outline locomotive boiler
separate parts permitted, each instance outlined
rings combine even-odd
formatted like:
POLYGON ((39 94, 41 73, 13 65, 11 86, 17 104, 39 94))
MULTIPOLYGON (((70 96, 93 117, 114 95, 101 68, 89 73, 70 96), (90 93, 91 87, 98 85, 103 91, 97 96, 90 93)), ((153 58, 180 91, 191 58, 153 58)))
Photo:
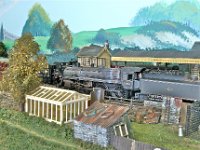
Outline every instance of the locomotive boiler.
POLYGON ((62 78, 63 84, 65 88, 71 89, 79 91, 86 93, 90 93, 93 89, 93 87, 100 87, 104 89, 105 89, 106 95, 112 96, 115 97, 121 97, 130 98, 135 95, 134 94, 135 92, 139 90, 139 80, 141 77, 142 72, 146 69, 142 68, 136 67, 112 68, 92 68, 72 67, 66 67, 63 72, 63 76, 62 78))

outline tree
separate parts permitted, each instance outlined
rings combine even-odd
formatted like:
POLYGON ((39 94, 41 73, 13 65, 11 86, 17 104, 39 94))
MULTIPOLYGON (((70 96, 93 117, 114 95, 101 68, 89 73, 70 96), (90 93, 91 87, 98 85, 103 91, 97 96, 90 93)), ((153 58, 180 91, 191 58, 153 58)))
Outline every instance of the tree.
POLYGON ((4 39, 4 33, 3 24, 1 25, 0 36, 0 41, 3 41, 4 39))
POLYGON ((23 28, 22 35, 26 33, 30 33, 34 36, 48 36, 50 35, 50 31, 52 26, 52 23, 44 9, 40 4, 36 3, 32 8, 29 13, 28 18, 23 28))
POLYGON ((62 51, 69 52, 72 47, 72 36, 70 30, 69 31, 67 24, 66 26, 64 22, 62 19, 60 20, 56 23, 53 26, 51 31, 51 35, 49 40, 48 41, 47 47, 53 51, 62 51))
POLYGON ((4 91, 10 92, 14 99, 16 101, 19 103, 21 111, 24 111, 25 98, 25 94, 26 94, 34 89, 38 86, 40 85, 41 80, 39 76, 38 75, 39 72, 44 69, 47 65, 46 59, 43 55, 38 55, 39 47, 39 45, 34 41, 33 37, 29 34, 25 34, 15 42, 15 44, 9 56, 9 68, 4 72, 0 86, 1 90, 4 91))
POLYGON ((76 54, 80 51, 80 48, 78 47, 74 47, 72 51, 75 55, 76 54))
POLYGON ((0 57, 7 57, 7 49, 4 43, 2 42, 0 42, 0 57))
POLYGON ((93 40, 93 42, 100 43, 104 43, 107 39, 110 43, 111 44, 120 45, 121 43, 121 39, 119 34, 114 32, 107 32, 106 30, 102 29, 100 29, 97 33, 93 40))

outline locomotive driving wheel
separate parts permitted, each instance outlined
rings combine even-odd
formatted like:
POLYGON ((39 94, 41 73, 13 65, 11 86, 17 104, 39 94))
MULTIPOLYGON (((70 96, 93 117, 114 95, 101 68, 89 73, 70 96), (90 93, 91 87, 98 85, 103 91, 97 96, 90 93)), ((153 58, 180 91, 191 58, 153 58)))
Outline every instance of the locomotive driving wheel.
POLYGON ((64 84, 62 76, 60 72, 55 72, 53 75, 53 84, 57 86, 55 87, 60 87, 64 86, 64 84))
POLYGON ((127 96, 125 91, 121 85, 118 86, 114 89, 117 91, 113 93, 115 94, 112 94, 116 97, 121 98, 126 98, 126 96, 127 96))

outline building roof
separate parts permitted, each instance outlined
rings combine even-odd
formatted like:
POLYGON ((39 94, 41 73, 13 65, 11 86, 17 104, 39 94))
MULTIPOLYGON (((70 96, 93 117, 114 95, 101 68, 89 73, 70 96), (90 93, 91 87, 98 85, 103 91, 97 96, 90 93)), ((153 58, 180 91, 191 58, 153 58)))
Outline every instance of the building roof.
POLYGON ((31 99, 40 100, 46 102, 44 101, 48 102, 47 101, 52 103, 59 104, 64 103, 71 100, 71 96, 72 97, 75 95, 79 95, 80 99, 82 97, 86 97, 86 95, 89 99, 89 95, 82 94, 75 91, 63 89, 51 87, 41 86, 32 91, 28 94, 26 95, 26 99, 31 99))
POLYGON ((84 47, 77 53, 77 57, 78 55, 79 57, 82 56, 86 56, 97 57, 101 54, 103 54, 101 53, 105 50, 107 50, 110 55, 111 55, 108 49, 107 48, 95 45, 91 45, 89 46, 84 47))
POLYGON ((100 54, 98 53, 102 53, 100 52, 105 48, 95 45, 92 45, 84 47, 77 53, 77 56, 91 56, 95 57, 96 55, 96 57, 100 54))
POLYGON ((200 57, 200 50, 199 52, 197 51, 152 51, 136 50, 138 51, 134 50, 132 51, 128 50, 130 51, 122 50, 124 51, 120 51, 113 55, 113 57, 143 57, 160 58, 190 58, 199 59, 200 57))
POLYGON ((111 126, 129 110, 129 108, 127 107, 114 104, 109 104, 101 103, 97 101, 98 102, 93 103, 86 111, 78 116, 75 120, 78 121, 82 122, 86 124, 92 124, 100 126, 104 128, 110 127, 111 126))
POLYGON ((198 42, 195 42, 191 50, 192 51, 200 51, 200 41, 196 41, 198 42))

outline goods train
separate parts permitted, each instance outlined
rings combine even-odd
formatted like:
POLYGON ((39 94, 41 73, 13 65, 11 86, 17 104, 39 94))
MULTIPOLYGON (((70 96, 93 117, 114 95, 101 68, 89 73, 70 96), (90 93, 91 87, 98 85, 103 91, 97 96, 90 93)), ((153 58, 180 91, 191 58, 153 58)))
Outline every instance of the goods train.
POLYGON ((93 89, 93 87, 100 87, 106 90, 105 91, 106 95, 114 97, 119 97, 130 98, 134 97, 139 94, 153 94, 169 96, 178 97, 183 99, 195 101, 196 100, 200 100, 200 83, 197 79, 196 81, 192 80, 187 76, 179 74, 178 70, 170 71, 172 72, 166 71, 157 71, 139 67, 133 67, 111 68, 89 68, 79 67, 72 65, 69 66, 65 63, 58 63, 53 65, 49 65, 49 67, 42 75, 44 83, 53 84, 57 85, 57 86, 86 93, 90 93, 93 89))

